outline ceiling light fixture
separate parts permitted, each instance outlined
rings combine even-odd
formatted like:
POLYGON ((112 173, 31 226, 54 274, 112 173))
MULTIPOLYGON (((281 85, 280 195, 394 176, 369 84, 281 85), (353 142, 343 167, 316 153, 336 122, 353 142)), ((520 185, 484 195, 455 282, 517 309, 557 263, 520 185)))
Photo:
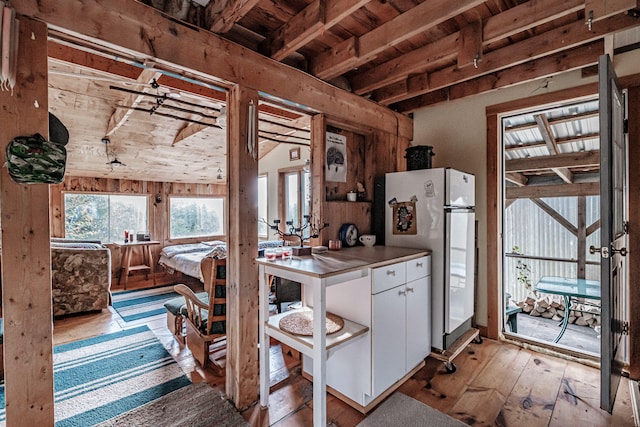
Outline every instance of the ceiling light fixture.
POLYGON ((113 167, 127 166, 116 158, 114 156, 114 159, 109 162, 105 163, 113 167))
POLYGON ((105 144, 105 153, 107 158, 107 162, 105 164, 110 166, 112 171, 114 167, 126 166, 127 165, 118 160, 113 151, 110 152, 108 146, 111 142, 109 138, 105 137, 101 139, 101 143, 105 144), (110 159, 113 154, 113 159, 110 160, 110 159))

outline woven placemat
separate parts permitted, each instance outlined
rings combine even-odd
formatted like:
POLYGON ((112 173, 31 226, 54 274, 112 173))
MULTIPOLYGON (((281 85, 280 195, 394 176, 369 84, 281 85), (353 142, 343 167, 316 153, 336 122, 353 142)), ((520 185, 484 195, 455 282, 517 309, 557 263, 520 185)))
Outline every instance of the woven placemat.
MULTIPOLYGON (((287 332, 298 335, 309 336, 313 336, 313 312, 310 310, 305 310, 292 313, 281 318, 279 322, 280 329, 287 332)), ((326 329, 327 335, 335 333, 341 330, 344 326, 344 321, 340 316, 327 312, 326 315, 326 329)))

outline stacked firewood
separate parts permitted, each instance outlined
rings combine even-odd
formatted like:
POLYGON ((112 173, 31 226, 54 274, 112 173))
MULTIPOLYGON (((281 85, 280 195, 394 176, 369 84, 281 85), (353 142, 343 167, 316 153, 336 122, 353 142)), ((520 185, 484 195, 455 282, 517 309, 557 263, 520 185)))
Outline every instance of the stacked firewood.
MULTIPOLYGON (((564 298, 560 296, 542 296, 531 293, 525 300, 516 303, 524 312, 532 316, 547 318, 557 321, 561 321, 564 317, 566 308, 564 298)), ((595 328, 601 324, 601 313, 599 305, 599 301, 591 301, 583 303, 575 301, 571 303, 568 321, 577 325, 595 328)))

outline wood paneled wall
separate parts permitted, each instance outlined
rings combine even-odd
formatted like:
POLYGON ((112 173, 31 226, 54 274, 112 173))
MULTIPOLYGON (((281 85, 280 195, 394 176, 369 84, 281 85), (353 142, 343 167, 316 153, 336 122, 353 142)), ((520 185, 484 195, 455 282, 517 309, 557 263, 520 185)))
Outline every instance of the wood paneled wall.
MULTIPOLYGON (((149 215, 149 232, 153 240, 161 241, 161 245, 152 247, 154 260, 157 261, 161 248, 168 245, 200 241, 200 238, 187 238, 170 240, 169 235, 169 196, 174 195, 210 196, 226 197, 226 185, 212 184, 194 184, 125 180, 103 178, 73 177, 67 176, 62 184, 50 186, 50 213, 51 233, 52 237, 64 237, 64 192, 81 192, 138 195, 149 195, 149 201, 148 209, 149 215)), ((121 254, 117 245, 108 245, 112 251, 112 270, 114 279, 119 275, 121 254)), ((215 236, 225 241, 227 236, 215 236)), ((143 260, 134 259, 135 263, 143 260)))
POLYGON ((363 127, 359 128, 350 124, 333 122, 320 114, 312 118, 312 147, 313 187, 314 191, 312 212, 323 221, 331 225, 323 230, 316 244, 328 245, 328 240, 338 238, 340 227, 346 223, 356 224, 360 235, 372 233, 372 206, 375 178, 389 172, 407 170, 403 157, 406 148, 411 145, 409 139, 363 127), (327 131, 337 133, 346 137, 347 151, 347 175, 346 182, 325 182, 325 152, 326 148, 325 135, 327 131), (347 192, 356 190, 356 182, 363 183, 366 193, 363 201, 350 202, 346 200, 347 192))

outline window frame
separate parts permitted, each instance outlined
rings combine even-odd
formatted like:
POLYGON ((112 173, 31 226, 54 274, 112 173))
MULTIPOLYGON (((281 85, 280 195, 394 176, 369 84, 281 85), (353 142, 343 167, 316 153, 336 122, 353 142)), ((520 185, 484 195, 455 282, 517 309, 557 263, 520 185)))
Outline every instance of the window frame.
MULTIPOLYGON (((268 215, 269 211, 269 184, 268 173, 263 173, 258 175, 258 196, 260 193, 260 180, 265 178, 265 186, 266 186, 264 195, 265 199, 264 201, 266 213, 264 216, 264 220, 269 221, 268 215)), ((260 202, 258 199, 258 238, 262 238, 267 239, 269 235, 269 231, 270 231, 269 227, 265 224, 266 229, 266 233, 262 234, 260 232, 260 226, 261 222, 260 222, 262 218, 260 212, 260 202)))
POLYGON ((175 194, 170 194, 167 196, 166 219, 166 231, 167 241, 171 242, 191 240, 199 240, 213 238, 220 238, 226 236, 226 218, 227 212, 226 201, 226 197, 222 196, 208 195, 175 194), (177 199, 181 198, 186 199, 218 199, 222 201, 221 234, 207 234, 195 236, 187 236, 175 237, 171 235, 171 199, 177 199))
MULTIPOLYGON (((302 219, 305 211, 302 196, 305 194, 304 189, 304 175, 309 173, 309 178, 312 178, 309 171, 304 171, 304 165, 278 169, 278 217, 281 221, 280 225, 280 229, 286 232, 288 228, 285 223, 288 218, 286 218, 287 193, 286 182, 286 178, 288 175, 297 174, 299 187, 297 192, 298 196, 298 218, 302 219)), ((309 190, 309 200, 308 211, 309 215, 312 215, 312 187, 309 190)), ((304 239, 308 241, 308 237, 304 239)))
MULTIPOLYGON (((80 195, 105 196, 110 197, 114 196, 133 197, 144 197, 146 200, 146 218, 147 226, 145 231, 150 233, 153 225, 153 218, 151 206, 151 196, 147 194, 127 193, 117 192, 80 191, 68 190, 63 190, 61 193, 62 234, 63 238, 73 239, 67 236, 66 221, 66 194, 73 195, 75 194, 80 195)), ((113 241, 102 241, 103 244, 109 244, 118 243, 121 241, 117 239, 113 241)), ((134 232, 142 231, 144 230, 134 230, 134 232)), ((124 234, 121 238, 124 239, 124 234)))

